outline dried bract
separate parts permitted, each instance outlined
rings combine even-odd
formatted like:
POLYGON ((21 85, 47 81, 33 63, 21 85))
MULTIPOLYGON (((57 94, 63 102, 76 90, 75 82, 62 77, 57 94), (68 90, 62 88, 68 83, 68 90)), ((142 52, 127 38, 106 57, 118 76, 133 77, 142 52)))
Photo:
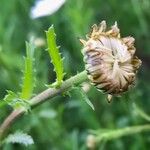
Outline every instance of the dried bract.
POLYGON ((84 56, 85 65, 86 71, 87 69, 88 76, 92 83, 99 89, 104 92, 109 94, 108 99, 109 100, 111 100, 112 95, 118 95, 126 91, 133 85, 134 85, 135 79, 136 74, 138 69, 141 64, 141 60, 136 57, 135 55, 134 38, 129 36, 129 37, 122 38, 120 35, 120 30, 118 27, 116 21, 115 23, 111 28, 111 29, 107 31, 106 28, 106 22, 102 21, 99 26, 95 25, 92 26, 92 30, 88 36, 87 37, 87 41, 80 39, 81 43, 85 46, 84 47, 82 51, 84 56))

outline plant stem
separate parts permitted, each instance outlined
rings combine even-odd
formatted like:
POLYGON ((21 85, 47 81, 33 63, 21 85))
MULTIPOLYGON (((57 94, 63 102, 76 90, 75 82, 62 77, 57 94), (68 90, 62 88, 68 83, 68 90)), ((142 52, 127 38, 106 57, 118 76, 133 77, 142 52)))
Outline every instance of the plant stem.
MULTIPOLYGON (((61 86, 58 88, 50 88, 42 92, 34 97, 29 101, 31 108, 35 108, 34 107, 39 105, 43 103, 44 102, 45 102, 51 98, 52 98, 67 91, 73 86, 78 85, 82 83, 87 80, 87 75, 86 71, 84 71, 74 76, 63 82, 61 86)), ((12 112, 4 121, 1 125, 0 128, 0 142, 4 136, 5 132, 10 128, 11 124, 13 124, 14 121, 25 113, 26 110, 22 108, 18 109, 17 109, 12 112)))
POLYGON ((109 130, 105 132, 101 133, 101 132, 98 133, 96 139, 97 142, 100 142, 104 140, 104 141, 111 140, 122 137, 123 136, 131 135, 134 134, 145 131, 150 131, 150 124, 146 124, 148 125, 143 125, 135 126, 127 127, 120 129, 110 130, 109 132, 109 130))

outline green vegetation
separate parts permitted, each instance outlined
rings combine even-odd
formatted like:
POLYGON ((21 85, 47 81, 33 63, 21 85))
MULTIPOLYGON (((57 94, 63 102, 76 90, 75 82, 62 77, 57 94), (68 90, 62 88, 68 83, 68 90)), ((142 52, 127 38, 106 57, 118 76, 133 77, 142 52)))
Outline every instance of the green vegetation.
POLYGON ((63 60, 62 60, 59 52, 59 48, 56 44, 56 36, 54 31, 54 27, 52 25, 48 30, 47 32, 46 30, 46 34, 48 46, 48 51, 51 58, 52 63, 54 66, 54 70, 56 73, 56 85, 59 86, 61 85, 63 78, 64 75, 63 70, 63 60))
POLYGON ((150 46, 149 42, 150 36, 149 32, 150 20, 150 4, 149 0, 128 0, 124 1, 116 0, 109 0, 105 1, 99 0, 66 0, 65 4, 56 12, 50 16, 34 19, 30 19, 30 10, 36 1, 18 0, 1 0, 0 3, 0 125, 4 120, 12 111, 12 109, 22 108, 26 113, 15 122, 11 126, 1 143, 2 149, 7 150, 38 150, 42 149, 47 150, 87 150, 88 143, 87 138, 92 134, 95 149, 102 150, 106 149, 113 150, 127 150, 149 150, 150 140, 149 136, 150 132, 150 111, 149 109, 150 103, 149 99, 150 95, 150 80, 149 76, 150 72, 150 46), (142 65, 138 74, 137 82, 134 88, 119 97, 114 97, 112 103, 108 104, 106 98, 105 94, 98 91, 89 82, 82 82, 87 79, 84 71, 84 64, 81 52, 82 46, 77 38, 84 38, 94 23, 98 23, 105 19, 110 26, 117 20, 122 36, 133 36, 136 40, 137 55, 142 61, 142 65), (37 106, 35 102, 36 97, 29 101, 30 99, 46 89, 52 83, 56 83, 49 87, 56 88, 57 96, 53 97, 50 102, 46 102, 31 110, 30 105, 37 106), (65 92, 58 94, 59 87, 62 87, 65 92), (76 82, 82 83, 79 87, 73 86, 76 82), (54 28, 57 35, 56 40, 54 34, 54 28), (29 43, 25 43, 25 41, 32 41, 29 43), (83 77, 79 81, 78 77, 83 77), (61 46, 58 50, 57 45, 61 46), (65 58, 62 63, 62 57, 65 58), (75 75, 80 72, 79 76, 75 75), (54 27, 50 27, 53 23, 54 27), (44 50, 48 47, 48 51, 44 50), (23 56, 26 56, 24 61, 23 56), (71 78, 73 75, 75 78, 71 78), (87 103, 91 106, 90 108, 87 103))

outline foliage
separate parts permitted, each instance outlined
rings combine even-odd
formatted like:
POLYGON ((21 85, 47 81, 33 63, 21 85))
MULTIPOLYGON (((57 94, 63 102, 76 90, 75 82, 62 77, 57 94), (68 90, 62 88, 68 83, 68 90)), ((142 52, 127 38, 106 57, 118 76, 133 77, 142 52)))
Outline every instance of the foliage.
POLYGON ((73 89, 77 90, 79 94, 81 94, 82 99, 85 100, 86 103, 94 110, 95 110, 94 106, 91 102, 83 89, 79 87, 74 87, 73 89))
POLYGON ((27 55, 25 59, 25 68, 23 78, 24 78, 22 88, 21 99, 23 99, 27 100, 31 97, 33 93, 34 83, 34 72, 33 74, 34 70, 33 65, 34 55, 33 57, 34 53, 34 48, 32 44, 31 43, 27 43, 26 41, 26 55, 27 55))
POLYGON ((51 61, 54 66, 54 70, 56 73, 56 81, 55 85, 56 87, 61 85, 63 78, 64 74, 63 69, 64 71, 63 66, 63 58, 62 60, 61 56, 59 52, 59 48, 61 47, 56 46, 56 36, 55 34, 53 24, 48 30, 47 32, 46 30, 46 34, 48 46, 48 51, 51 58, 51 61))
POLYGON ((34 142, 31 136, 25 133, 23 133, 18 131, 13 134, 10 134, 4 141, 4 143, 8 144, 9 143, 14 143, 12 144, 16 143, 21 144, 25 146, 27 146, 33 144, 34 144, 34 142))
MULTIPOLYGON (((21 72, 23 65, 22 56, 25 55, 25 48, 24 41, 30 41, 31 36, 33 36, 37 39, 45 39, 45 35, 43 31, 48 29, 50 24, 54 24, 57 35, 57 41, 61 46, 61 52, 65 59, 63 62, 64 71, 68 73, 64 76, 68 78, 75 73, 84 69, 84 64, 82 60, 82 55, 80 51, 81 46, 78 40, 78 36, 84 38, 90 27, 93 23, 98 23, 102 20, 106 20, 110 25, 115 21, 117 21, 123 36, 132 35, 136 40, 136 46, 138 54, 138 57, 142 59, 142 67, 138 75, 137 82, 135 88, 126 93, 120 97, 114 98, 112 104, 107 104, 106 97, 95 89, 94 87, 90 86, 86 94, 93 104, 95 108, 94 112, 87 106, 83 100, 83 96, 76 90, 71 91, 71 97, 65 96, 59 96, 53 99, 52 103, 46 103, 32 111, 32 113, 21 118, 10 130, 11 133, 19 129, 31 134, 36 143, 27 148, 30 150, 36 150, 44 148, 46 150, 51 149, 82 150, 86 150, 86 139, 89 133, 90 135, 89 129, 94 130, 100 137, 100 133, 97 132, 98 130, 109 129, 114 131, 118 129, 130 126, 146 124, 148 123, 150 111, 149 108, 150 103, 149 99, 150 95, 150 80, 149 76, 150 72, 149 65, 150 49, 148 28, 150 25, 150 4, 149 0, 139 1, 141 0, 128 0, 124 1, 116 0, 110 0, 106 1, 98 0, 67 0, 64 6, 61 8, 53 15, 33 20, 29 16, 31 7, 33 6, 34 0, 30 1, 8 0, 1 0, 0 4, 0 99, 2 99, 6 94, 6 89, 12 91, 18 95, 17 91, 20 91, 20 86, 22 73, 21 72), (134 102, 142 111, 142 113, 133 106, 134 102), (148 112, 145 114, 143 116, 143 112, 148 112)), ((44 45, 40 46, 36 46, 34 66, 35 64, 36 86, 34 93, 38 93, 45 89, 45 83, 53 83, 56 77, 52 70, 52 66, 49 62, 49 57, 43 50, 47 47, 44 45)), ((149 133, 147 132, 124 137, 113 140, 106 143, 105 141, 97 143, 97 149, 119 149, 123 150, 127 149, 132 150, 136 150, 140 149, 145 150, 149 147, 149 133)), ((5 106, 4 101, 1 100, 0 104, 4 105, 0 109, 0 124, 10 111, 9 106, 5 106)), ((4 143, 4 149, 10 150, 27 149, 19 145, 13 144, 5 145, 4 143)), ((106 135, 109 132, 105 131, 106 135)))
MULTIPOLYGON (((9 105, 15 109, 17 109, 19 107, 24 107, 27 111, 30 108, 29 103, 27 101, 31 97, 33 93, 34 82, 34 78, 33 69, 34 71, 33 64, 33 60, 34 60, 33 56, 34 52, 34 48, 33 45, 26 42, 26 49, 27 57, 25 59, 25 66, 23 78, 24 78, 22 87, 22 91, 21 94, 16 94, 15 92, 8 90, 7 89, 7 94, 5 96, 3 101, 4 101, 9 105)), ((1 106, 3 106, 3 102, 1 100, 1 106)))

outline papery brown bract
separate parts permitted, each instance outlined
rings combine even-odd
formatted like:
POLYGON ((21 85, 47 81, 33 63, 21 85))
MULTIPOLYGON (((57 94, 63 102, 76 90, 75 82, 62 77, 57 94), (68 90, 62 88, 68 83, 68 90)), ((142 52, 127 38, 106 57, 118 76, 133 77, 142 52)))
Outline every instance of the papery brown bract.
POLYGON ((109 94, 108 99, 110 101, 112 96, 110 95, 117 95, 122 93, 126 91, 133 85, 134 85, 136 74, 138 69, 141 64, 141 60, 136 57, 135 55, 134 38, 129 36, 130 37, 121 38, 120 34, 120 30, 118 27, 116 21, 115 23, 111 28, 110 30, 106 31, 106 22, 102 21, 99 26, 95 25, 92 26, 92 31, 88 34, 87 39, 87 41, 86 41, 82 39, 80 40, 84 47, 82 51, 83 55, 84 55, 85 67, 87 71, 88 75, 88 77, 93 84, 99 89, 104 92, 109 94))

